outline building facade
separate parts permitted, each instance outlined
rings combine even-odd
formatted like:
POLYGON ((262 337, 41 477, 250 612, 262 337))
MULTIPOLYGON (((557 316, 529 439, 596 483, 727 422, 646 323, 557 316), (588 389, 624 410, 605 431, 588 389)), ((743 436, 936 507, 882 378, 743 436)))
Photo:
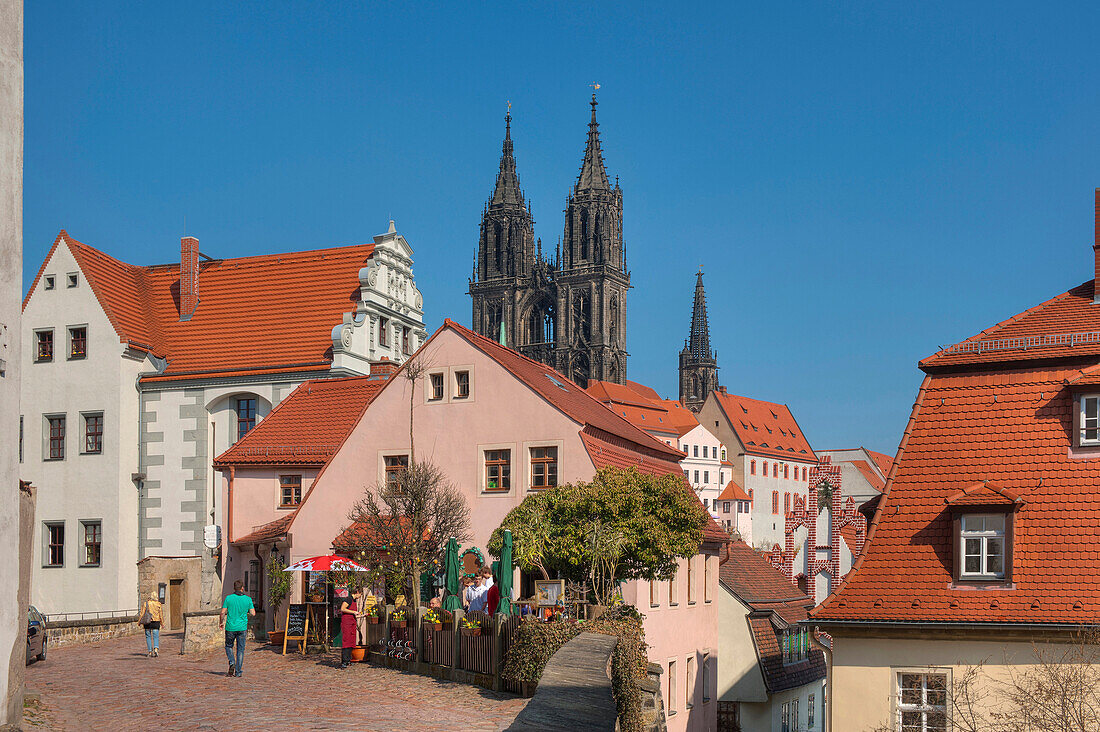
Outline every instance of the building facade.
POLYGON ((843 585, 812 612, 811 621, 831 634, 830 716, 837 729, 953 729, 953 714, 964 713, 970 729, 998 729, 1005 719, 1024 720, 1034 710, 1053 711, 1052 729, 1075 726, 1059 709, 1096 707, 1093 681, 1082 688, 1070 679, 1092 679, 1097 664, 1095 646, 1081 636, 1094 631, 1100 606, 1097 519, 1100 514, 1100 340, 1100 189, 1096 190, 1095 278, 920 361, 924 375, 883 497, 870 529, 867 546, 843 585), (1043 701, 1020 704, 1021 691, 1043 701), (1066 694, 1048 692, 1052 688, 1069 688, 1066 694))
POLYGON ((631 287, 622 229, 622 192, 617 182, 612 187, 604 166, 596 114, 597 102, 593 94, 587 141, 580 173, 566 201, 564 234, 552 261, 542 254, 541 239, 535 239, 533 218, 521 190, 514 156, 509 113, 496 185, 482 215, 479 243, 469 287, 472 303, 472 326, 475 332, 501 341, 527 356, 551 366, 583 387, 592 379, 625 383, 627 363, 625 336, 627 290, 631 287))
MULTIPOLYGON (((752 540, 755 547, 768 550, 785 544, 785 516, 794 506, 795 498, 807 502, 809 472, 817 463, 816 455, 788 406, 729 394, 721 387, 708 395, 698 414, 699 423, 714 433, 727 450, 727 458, 733 465, 732 477, 751 497, 752 540)), ((797 537, 796 543, 804 539, 804 531, 797 537)))
POLYGON ((709 336, 709 324, 707 315, 702 268, 697 275, 690 332, 679 355, 679 402, 694 412, 699 412, 708 394, 719 389, 718 377, 717 354, 711 350, 709 336))
MULTIPOLYGON (((484 552, 491 534, 526 496, 553 485, 592 479, 596 471, 605 466, 633 467, 653 475, 679 474, 680 451, 638 429, 552 369, 448 320, 419 352, 429 367, 414 383, 398 372, 365 404, 349 404, 351 428, 290 512, 277 507, 283 473, 299 474, 299 468, 247 463, 247 453, 262 454, 269 446, 311 444, 313 431, 289 409, 300 393, 287 401, 287 412, 273 411, 263 433, 259 428, 217 461, 222 474, 222 500, 233 506, 226 534, 227 586, 242 575, 258 550, 261 560, 274 550, 289 562, 330 552, 348 524, 347 515, 364 490, 385 480, 387 466, 408 460, 414 443, 417 455, 430 448, 432 460, 463 493, 470 508, 471 536, 468 543, 484 552)), ((695 556, 682 558, 676 579, 666 582, 631 581, 623 589, 624 600, 645 611, 645 629, 650 658, 666 667, 665 680, 674 679, 668 717, 669 730, 714 730, 716 710, 718 561, 725 534, 710 522, 695 556)), ((344 407, 319 410, 315 419, 344 414, 344 407)), ((517 568, 513 586, 521 593, 527 584, 517 568)), ((302 586, 295 586, 293 598, 301 597, 302 586)))
POLYGON ((62 232, 55 241, 24 301, 22 453, 25 478, 40 486, 34 599, 46 613, 132 610, 137 607, 137 561, 147 557, 180 559, 178 572, 171 561, 155 563, 167 572, 144 581, 165 585, 169 609, 176 614, 212 605, 220 591, 218 542, 205 540, 223 522, 211 460, 260 422, 274 406, 304 380, 369 372, 371 362, 400 362, 423 342, 422 299, 412 280, 411 249, 390 223, 390 230, 366 244, 313 251, 228 259, 203 258, 193 237, 181 239, 180 264, 140 267, 120 262, 62 232), (193 559, 202 560, 201 586, 194 586, 193 559))

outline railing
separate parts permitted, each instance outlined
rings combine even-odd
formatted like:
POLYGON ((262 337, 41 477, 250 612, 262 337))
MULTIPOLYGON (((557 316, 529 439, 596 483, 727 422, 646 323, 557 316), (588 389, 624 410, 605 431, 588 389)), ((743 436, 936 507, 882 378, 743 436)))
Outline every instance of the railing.
POLYGON ((436 630, 423 620, 428 608, 406 609, 406 619, 403 625, 392 619, 395 610, 393 606, 379 607, 379 622, 367 625, 367 641, 370 661, 414 673, 518 693, 531 692, 523 686, 506 683, 502 676, 504 651, 511 645, 514 634, 522 621, 520 617, 500 614, 494 616, 481 612, 464 613, 460 610, 442 613, 442 629, 436 630), (462 619, 475 617, 481 622, 477 634, 462 630, 462 619), (411 648, 412 656, 407 659, 401 650, 411 648), (399 643, 398 653, 393 652, 399 643))
POLYGON ((955 344, 942 350, 940 354, 949 355, 967 353, 982 353, 1007 350, 1026 350, 1030 348, 1069 346, 1100 343, 1100 332, 1079 332, 1075 333, 1050 334, 1039 336, 1019 337, 978 341, 967 341, 955 344))
POLYGON ((138 609, 134 609, 103 611, 76 612, 64 613, 49 613, 47 616, 49 621, 89 620, 94 619, 135 617, 138 613, 138 609))

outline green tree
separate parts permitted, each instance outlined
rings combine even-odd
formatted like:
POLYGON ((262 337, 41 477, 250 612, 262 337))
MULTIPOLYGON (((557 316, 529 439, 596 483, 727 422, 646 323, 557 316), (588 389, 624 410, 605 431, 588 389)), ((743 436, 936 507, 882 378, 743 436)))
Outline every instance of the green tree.
POLYGON ((508 514, 489 542, 489 552, 499 557, 503 528, 512 530, 515 557, 522 568, 555 571, 569 580, 591 582, 600 602, 606 602, 608 589, 627 579, 665 580, 674 576, 678 558, 696 554, 708 514, 684 482, 681 473, 656 477, 634 469, 601 468, 592 481, 564 485, 530 496, 508 514))

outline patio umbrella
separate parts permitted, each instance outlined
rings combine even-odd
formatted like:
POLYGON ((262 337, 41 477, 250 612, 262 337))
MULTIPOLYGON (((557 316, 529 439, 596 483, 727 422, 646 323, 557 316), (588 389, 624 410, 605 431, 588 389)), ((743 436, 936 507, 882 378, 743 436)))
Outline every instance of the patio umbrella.
POLYGON ((497 610, 498 613, 512 614, 513 610, 511 598, 512 591, 513 573, 512 567, 513 543, 511 531, 506 529, 503 533, 502 548, 498 573, 500 598, 497 610))
POLYGON ((442 605, 444 610, 453 611, 461 608, 461 600, 459 596, 461 585, 461 571, 458 554, 458 544, 456 539, 453 537, 448 540, 445 551, 445 595, 442 605))

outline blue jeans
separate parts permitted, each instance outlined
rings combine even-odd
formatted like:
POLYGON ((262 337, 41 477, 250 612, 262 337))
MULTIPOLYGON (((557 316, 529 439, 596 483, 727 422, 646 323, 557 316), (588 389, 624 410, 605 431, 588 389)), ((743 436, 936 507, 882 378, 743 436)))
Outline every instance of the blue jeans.
POLYGON ((159 648, 159 628, 145 628, 145 635, 147 643, 147 648, 150 653, 155 649, 159 648))
POLYGON ((246 630, 234 631, 224 630, 225 642, 225 650, 229 663, 234 665, 237 674, 242 675, 245 649, 246 630), (236 658, 233 653, 234 643, 236 643, 236 658))

